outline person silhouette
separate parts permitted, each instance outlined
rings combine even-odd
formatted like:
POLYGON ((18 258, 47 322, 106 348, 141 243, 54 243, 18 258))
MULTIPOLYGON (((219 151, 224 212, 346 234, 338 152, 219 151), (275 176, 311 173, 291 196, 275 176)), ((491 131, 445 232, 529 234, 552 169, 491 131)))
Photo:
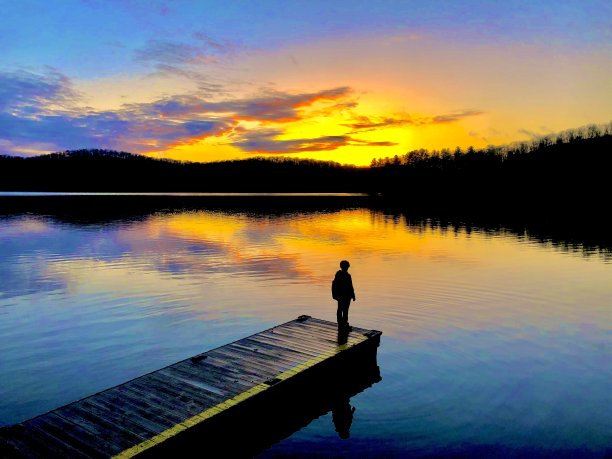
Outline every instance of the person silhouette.
POLYGON ((343 260, 339 263, 341 269, 336 272, 334 279, 332 282, 332 297, 338 302, 337 317, 338 327, 351 330, 348 321, 348 313, 351 300, 356 301, 356 299, 351 276, 348 272, 350 264, 347 260, 343 260))
POLYGON ((336 431, 341 439, 348 439, 350 435, 350 428, 352 424, 355 407, 350 406, 349 398, 347 397, 339 401, 332 409, 332 419, 336 431))

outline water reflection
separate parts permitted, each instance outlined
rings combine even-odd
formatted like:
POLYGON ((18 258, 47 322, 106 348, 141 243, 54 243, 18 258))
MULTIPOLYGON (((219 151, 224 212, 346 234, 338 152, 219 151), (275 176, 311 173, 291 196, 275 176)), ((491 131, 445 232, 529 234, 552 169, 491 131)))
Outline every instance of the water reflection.
MULTIPOLYGON (((379 358, 386 378, 371 389, 350 398, 349 405, 356 408, 347 441, 338 437, 332 408, 264 454, 273 456, 307 451, 324 458, 331 450, 347 457, 362 457, 375 450, 388 457, 445 455, 447 451, 504 451, 513 458, 526 451, 561 452, 584 457, 601 457, 612 442, 610 417, 612 368, 610 345, 612 290, 609 236, 568 223, 554 227, 529 223, 490 222, 461 218, 421 217, 402 212, 366 208, 351 202, 305 203, 292 210, 289 203, 250 207, 237 200, 202 208, 199 202, 162 201, 120 207, 93 205, 85 215, 51 203, 37 203, 33 208, 7 211, 0 221, 0 424, 13 423, 305 313, 335 322, 336 307, 329 288, 339 260, 349 259, 359 301, 351 305, 351 323, 385 332, 379 358)), ((346 399, 342 399, 335 418, 347 420, 346 399)))
POLYGON ((349 396, 337 399, 332 410, 332 418, 336 431, 341 439, 348 439, 350 436, 350 428, 353 420, 353 416, 356 408, 351 405, 349 396))
POLYGON ((356 208, 371 208, 375 217, 383 215, 388 223, 405 225, 415 232, 430 228, 446 233, 464 234, 469 236, 473 231, 493 237, 513 236, 522 241, 530 241, 586 256, 599 255, 606 261, 612 260, 612 236, 598 215, 587 216, 575 214, 570 208, 562 214, 543 214, 538 217, 531 214, 517 214, 465 215, 416 213, 405 207, 389 206, 383 202, 362 195, 294 196, 256 195, 251 196, 168 194, 155 195, 131 194, 58 195, 40 196, 34 194, 20 197, 8 195, 0 197, 0 217, 9 218, 20 215, 44 215, 56 222, 87 226, 103 226, 128 224, 143 221, 154 215, 173 213, 190 213, 205 211, 265 218, 289 217, 304 214, 336 212, 356 208))

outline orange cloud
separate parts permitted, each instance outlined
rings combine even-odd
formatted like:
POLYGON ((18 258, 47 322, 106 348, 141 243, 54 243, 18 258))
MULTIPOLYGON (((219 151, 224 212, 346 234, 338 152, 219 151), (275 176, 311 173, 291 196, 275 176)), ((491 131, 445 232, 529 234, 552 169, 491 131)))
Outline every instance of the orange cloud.
POLYGON ((478 110, 464 110, 442 115, 428 116, 404 114, 393 117, 378 117, 356 116, 352 122, 342 124, 342 126, 348 127, 356 131, 368 131, 385 128, 407 125, 418 126, 432 124, 440 124, 456 122, 468 117, 480 115, 485 112, 478 110))
POLYGON ((232 145, 251 153, 266 153, 281 154, 307 152, 332 151, 345 146, 394 146, 398 144, 392 142, 382 141, 372 141, 356 139, 348 135, 335 135, 323 136, 312 138, 282 139, 278 138, 283 134, 283 131, 278 129, 261 129, 257 130, 243 131, 237 139, 232 141, 232 145))

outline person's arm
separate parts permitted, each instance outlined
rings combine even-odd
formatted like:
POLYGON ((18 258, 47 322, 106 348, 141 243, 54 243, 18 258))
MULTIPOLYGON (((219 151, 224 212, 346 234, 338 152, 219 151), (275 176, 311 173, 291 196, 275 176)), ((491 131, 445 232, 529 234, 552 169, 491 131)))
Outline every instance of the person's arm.
POLYGON ((349 273, 349 280, 350 288, 352 295, 353 302, 354 301, 356 301, 356 298, 353 285, 352 282, 352 275, 351 277, 349 273))

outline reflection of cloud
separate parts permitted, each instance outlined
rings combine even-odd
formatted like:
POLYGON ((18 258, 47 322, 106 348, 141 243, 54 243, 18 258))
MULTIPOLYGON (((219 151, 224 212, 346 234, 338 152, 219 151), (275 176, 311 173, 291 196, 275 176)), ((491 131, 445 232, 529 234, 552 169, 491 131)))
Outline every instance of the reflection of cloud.
POLYGON ((32 257, 21 256, 15 260, 3 254, 4 261, 0 265, 0 299, 7 298, 12 298, 65 289, 66 285, 63 280, 54 276, 50 279, 46 271, 48 265, 47 260, 42 257, 30 256, 32 257))
POLYGON ((166 276, 187 275, 199 277, 212 275, 243 276, 265 279, 289 279, 293 281, 312 282, 312 272, 301 265, 298 255, 285 252, 277 238, 288 230, 286 226, 264 221, 258 222, 243 216, 232 216, 208 212, 197 212, 152 217, 144 221, 116 227, 107 227, 103 233, 78 227, 59 225, 32 218, 19 218, 0 221, 0 251, 4 261, 0 266, 0 297, 17 297, 37 292, 53 290, 68 290, 73 293, 112 290, 127 291, 150 281, 148 296, 171 291, 160 289, 159 285, 172 284, 166 276))
POLYGON ((49 224, 43 220, 31 217, 24 217, 20 218, 7 218, 0 219, 0 243, 9 239, 7 238, 24 237, 31 235, 41 234, 50 231, 49 224))
POLYGON ((235 216, 205 212, 199 212, 195 214, 182 214, 153 219, 147 222, 147 232, 155 235, 153 243, 150 238, 143 239, 140 234, 124 233, 121 240, 129 241, 138 253, 150 253, 152 262, 159 270, 184 271, 191 271, 234 274, 239 273, 251 276, 277 277, 307 280, 311 278, 310 270, 300 267, 299 261, 295 255, 284 253, 277 237, 288 230, 282 225, 261 221, 253 221, 253 217, 235 216), (161 248, 165 255, 161 261, 158 255, 161 248), (173 249, 166 250, 168 244, 172 244, 173 249))
POLYGON ((211 304, 216 296, 227 294, 226 286, 237 297, 249 298, 248 288, 280 280, 281 285, 310 284, 318 289, 327 286, 338 260, 345 258, 367 258, 372 265, 354 263, 363 280, 386 269, 383 265, 409 256, 439 258, 443 256, 446 262, 463 263, 474 254, 460 253, 448 246, 433 232, 426 237, 416 231, 400 231, 401 223, 391 224, 381 216, 364 209, 332 213, 300 215, 285 219, 207 211, 154 215, 145 220, 91 230, 83 227, 57 224, 21 217, 2 227, 12 226, 11 230, 0 235, 0 250, 5 262, 0 265, 0 292, 12 298, 51 289, 65 291, 72 295, 103 293, 99 298, 113 297, 125 302, 141 302, 144 307, 154 307, 151 298, 180 302, 185 298, 205 298, 211 304), (372 256, 383 257, 384 261, 373 261, 372 256))

